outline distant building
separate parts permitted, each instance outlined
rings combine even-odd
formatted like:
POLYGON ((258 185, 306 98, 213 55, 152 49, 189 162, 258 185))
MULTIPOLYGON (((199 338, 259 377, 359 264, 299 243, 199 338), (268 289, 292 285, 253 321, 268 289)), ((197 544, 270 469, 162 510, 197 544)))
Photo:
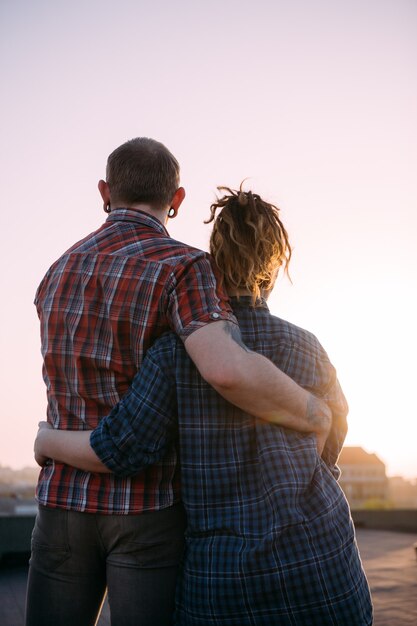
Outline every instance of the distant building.
POLYGON ((0 464, 0 517, 13 515, 20 516, 31 516, 36 514, 37 508, 37 504, 35 500, 35 486, 39 472, 39 468, 26 467, 19 470, 14 470, 8 467, 5 467, 0 464))
POLYGON ((417 485, 416 481, 412 482, 400 476, 396 476, 388 478, 388 489, 389 499, 394 508, 413 509, 417 508, 417 485))
POLYGON ((340 484, 352 509, 375 507, 388 505, 388 482, 385 465, 376 454, 366 452, 362 447, 344 447, 339 458, 338 465, 341 470, 340 484))
POLYGON ((38 507, 37 503, 34 497, 28 498, 30 497, 10 496, 0 496, 0 518, 6 516, 32 516, 36 515, 38 507))

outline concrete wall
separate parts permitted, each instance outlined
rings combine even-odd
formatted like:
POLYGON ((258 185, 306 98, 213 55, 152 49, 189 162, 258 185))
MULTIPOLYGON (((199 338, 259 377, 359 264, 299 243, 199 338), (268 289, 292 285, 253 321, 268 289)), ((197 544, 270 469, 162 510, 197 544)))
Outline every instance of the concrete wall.
POLYGON ((0 560, 3 555, 30 552, 31 535, 35 520, 35 516, 0 516, 0 560))
MULTIPOLYGON (((352 515, 356 528, 364 528, 386 530, 415 533, 417 534, 417 509, 410 510, 356 510, 352 511, 352 515)), ((4 555, 30 552, 30 547, 31 535, 35 520, 35 516, 0 516, 0 559, 4 555)))
POLYGON ((361 510, 352 510, 352 516, 356 527, 383 530, 387 530, 404 532, 417 533, 417 509, 381 510, 361 510))

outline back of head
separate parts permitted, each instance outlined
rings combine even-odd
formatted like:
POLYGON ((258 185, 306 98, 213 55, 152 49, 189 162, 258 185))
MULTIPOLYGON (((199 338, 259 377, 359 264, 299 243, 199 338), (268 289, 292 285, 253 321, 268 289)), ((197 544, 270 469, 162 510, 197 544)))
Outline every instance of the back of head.
POLYGON ((117 148, 108 156, 106 175, 110 193, 112 205, 126 206, 141 203, 150 205, 155 209, 163 209, 169 205, 179 185, 179 163, 163 144, 152 139, 144 137, 139 137, 128 141, 117 148))
POLYGON ((243 292, 250 292, 254 300, 272 289, 279 270, 282 265, 287 273, 291 254, 291 249, 287 233, 279 217, 279 208, 262 200, 259 195, 242 191, 242 184, 238 191, 225 187, 218 187, 219 191, 227 192, 210 206, 211 216, 207 223, 214 221, 210 242, 210 251, 220 272, 225 289, 229 294, 237 294, 243 292))

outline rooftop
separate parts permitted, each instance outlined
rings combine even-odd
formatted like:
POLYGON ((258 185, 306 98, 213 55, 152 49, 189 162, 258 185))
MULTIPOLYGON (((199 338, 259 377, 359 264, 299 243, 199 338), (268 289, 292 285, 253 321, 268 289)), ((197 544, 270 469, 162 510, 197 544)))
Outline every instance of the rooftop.
POLYGON ((341 466, 346 465, 374 465, 385 466, 383 462, 379 458, 376 454, 367 452, 361 447, 350 446, 345 446, 342 450, 337 464, 341 466))
MULTIPOLYGON (((375 615, 374 626, 414 626, 417 622, 417 560, 413 545, 417 540, 416 534, 358 528, 357 538, 364 566, 372 591, 375 615)), ((0 569, 0 625, 5 626, 24 626, 24 607, 27 570, 27 555, 12 560, 3 559, 0 569)), ((97 626, 110 626, 109 610, 106 603, 97 626)))

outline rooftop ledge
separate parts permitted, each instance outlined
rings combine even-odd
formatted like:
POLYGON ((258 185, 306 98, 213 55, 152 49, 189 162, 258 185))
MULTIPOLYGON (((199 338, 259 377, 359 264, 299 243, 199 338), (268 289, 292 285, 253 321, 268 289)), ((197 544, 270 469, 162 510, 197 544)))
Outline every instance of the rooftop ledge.
MULTIPOLYGON (((414 547, 417 542, 417 510, 400 510, 368 511, 358 510, 352 512, 357 531, 357 538, 363 564, 371 587, 375 616, 375 626, 399 626, 417 624, 417 560, 414 547)), ((0 625, 5 626, 24 626, 24 609, 27 569, 30 547, 30 538, 35 516, 1 516, 0 521, 0 625)), ((109 606, 105 603, 102 614, 96 626, 110 626, 109 606)))

